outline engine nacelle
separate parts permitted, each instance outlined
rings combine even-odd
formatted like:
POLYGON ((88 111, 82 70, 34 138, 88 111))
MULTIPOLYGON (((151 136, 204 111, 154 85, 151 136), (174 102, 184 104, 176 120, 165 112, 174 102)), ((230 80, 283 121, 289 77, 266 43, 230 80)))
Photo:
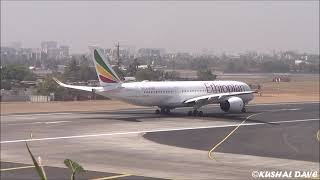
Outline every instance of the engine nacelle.
POLYGON ((242 110, 244 107, 244 103, 242 99, 238 97, 231 97, 229 98, 223 102, 220 103, 220 108, 225 112, 230 112, 237 113, 242 112, 242 110))

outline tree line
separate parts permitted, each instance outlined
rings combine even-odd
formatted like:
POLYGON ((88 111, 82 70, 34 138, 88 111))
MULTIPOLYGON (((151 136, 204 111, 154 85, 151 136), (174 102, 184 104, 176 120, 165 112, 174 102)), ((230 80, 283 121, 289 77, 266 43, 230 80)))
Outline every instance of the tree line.
MULTIPOLYGON (((159 58, 155 61, 151 62, 145 58, 126 60, 122 61, 127 68, 125 70, 117 66, 113 67, 117 74, 122 78, 130 76, 135 77, 137 81, 148 80, 152 81, 175 80, 188 80, 181 76, 175 69, 187 69, 196 70, 198 78, 193 80, 212 80, 216 79, 216 75, 211 70, 233 73, 257 72, 278 73, 296 72, 303 73, 319 73, 319 56, 309 56, 308 63, 304 62, 296 65, 293 60, 270 56, 265 56, 257 58, 257 54, 252 54, 242 55, 236 58, 231 58, 223 54, 221 57, 213 56, 206 56, 194 57, 185 55, 177 56, 171 59, 159 58), (155 69, 153 67, 158 65, 166 67, 171 71, 155 69), (150 64, 144 69, 139 68, 140 64, 150 64)), ((5 64, 1 67, 1 89, 9 89, 19 86, 19 82, 24 81, 32 81, 39 80, 34 93, 41 95, 48 95, 53 92, 55 95, 56 100, 70 100, 75 98, 82 99, 92 98, 93 94, 59 87, 51 78, 56 77, 62 81, 69 83, 80 82, 87 82, 91 80, 98 80, 96 72, 92 62, 87 56, 81 55, 64 60, 67 62, 58 62, 65 64, 64 72, 60 73, 57 70, 57 65, 54 60, 51 63, 47 62, 46 66, 51 67, 53 73, 39 79, 29 68, 25 65, 11 63, 5 64)))

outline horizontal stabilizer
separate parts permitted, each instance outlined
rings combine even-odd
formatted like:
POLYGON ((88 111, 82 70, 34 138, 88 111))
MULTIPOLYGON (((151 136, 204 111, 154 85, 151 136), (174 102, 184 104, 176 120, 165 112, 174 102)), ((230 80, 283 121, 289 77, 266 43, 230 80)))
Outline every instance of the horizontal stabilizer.
POLYGON ((80 90, 92 92, 92 91, 96 91, 103 90, 103 88, 101 87, 96 87, 84 86, 70 85, 62 83, 62 82, 55 78, 52 79, 60 85, 60 86, 68 88, 80 90))

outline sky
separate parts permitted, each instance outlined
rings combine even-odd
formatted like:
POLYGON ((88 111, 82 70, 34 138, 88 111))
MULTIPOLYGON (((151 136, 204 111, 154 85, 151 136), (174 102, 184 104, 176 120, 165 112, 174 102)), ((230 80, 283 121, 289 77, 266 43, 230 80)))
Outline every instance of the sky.
POLYGON ((22 43, 23 47, 40 47, 41 41, 53 40, 62 45, 69 45, 72 53, 88 52, 88 45, 96 45, 107 48, 113 47, 117 41, 120 45, 133 46, 140 48, 146 47, 155 48, 164 48, 170 52, 200 52, 205 49, 218 53, 225 52, 236 53, 254 50, 260 52, 265 52, 289 50, 312 53, 319 53, 319 1, 230 1, 226 2, 218 1, 166 1, 162 2, 132 1, 54 1, 1 1, 1 47, 17 41, 22 43))

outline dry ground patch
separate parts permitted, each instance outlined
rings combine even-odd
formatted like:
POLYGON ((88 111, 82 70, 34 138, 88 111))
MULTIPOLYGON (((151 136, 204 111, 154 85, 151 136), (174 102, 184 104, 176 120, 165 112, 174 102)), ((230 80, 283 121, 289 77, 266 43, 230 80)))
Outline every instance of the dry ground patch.
POLYGON ((261 84, 262 88, 261 87, 262 96, 257 95, 253 102, 258 103, 286 102, 312 101, 319 101, 319 75, 292 75, 288 77, 292 80, 289 82, 272 82, 272 77, 268 77, 257 79, 252 79, 242 80, 250 84, 261 84))
POLYGON ((60 101, 46 103, 42 103, 20 102, 2 102, 1 105, 1 114, 21 113, 48 112, 60 112, 83 111, 99 111, 108 110, 123 109, 139 107, 122 102, 113 100, 97 100, 95 101, 68 101, 64 102, 60 101))

